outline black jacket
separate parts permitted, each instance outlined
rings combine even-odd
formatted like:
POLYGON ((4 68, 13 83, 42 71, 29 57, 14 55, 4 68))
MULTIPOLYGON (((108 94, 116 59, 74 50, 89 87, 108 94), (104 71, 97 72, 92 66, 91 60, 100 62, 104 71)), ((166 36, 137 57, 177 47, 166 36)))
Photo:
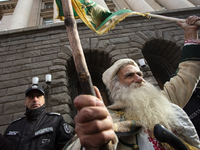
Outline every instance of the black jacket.
POLYGON ((16 150, 61 150, 66 143, 71 139, 72 135, 67 125, 62 116, 56 113, 46 113, 45 111, 45 107, 43 106, 37 109, 33 110, 26 109, 26 117, 23 117, 11 123, 8 127, 4 134, 5 137, 10 141, 11 141, 13 149, 16 150))
POLYGON ((11 142, 6 139, 8 138, 4 137, 1 133, 0 136, 0 150, 12 150, 13 148, 11 142))
POLYGON ((200 87, 196 87, 196 88, 193 93, 190 99, 184 108, 183 108, 184 110, 187 114, 194 125, 197 131, 199 138, 200 136, 200 87))

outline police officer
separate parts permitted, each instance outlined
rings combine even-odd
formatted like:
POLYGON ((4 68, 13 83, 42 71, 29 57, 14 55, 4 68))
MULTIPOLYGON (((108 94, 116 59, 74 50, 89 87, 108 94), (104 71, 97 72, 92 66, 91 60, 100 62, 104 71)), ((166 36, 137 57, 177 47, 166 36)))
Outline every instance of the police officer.
POLYGON ((72 134, 71 134, 67 124, 66 123, 61 115, 56 113, 46 113, 45 110, 45 101, 44 94, 45 96, 44 90, 36 85, 33 85, 33 86, 27 89, 26 92, 26 101, 25 99, 26 110, 25 117, 23 117, 11 123, 8 127, 4 134, 8 141, 10 141, 12 145, 12 149, 17 150, 61 150, 68 141, 72 138, 72 134))

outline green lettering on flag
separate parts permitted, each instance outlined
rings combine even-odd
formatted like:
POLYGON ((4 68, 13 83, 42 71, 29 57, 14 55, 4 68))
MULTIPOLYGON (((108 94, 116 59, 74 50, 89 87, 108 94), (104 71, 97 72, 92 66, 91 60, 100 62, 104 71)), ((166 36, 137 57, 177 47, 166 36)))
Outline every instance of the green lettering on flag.
MULTIPOLYGON (((80 18, 90 29, 94 31, 100 35, 104 33, 107 33, 109 30, 114 28, 116 24, 125 19, 126 17, 131 15, 134 14, 145 16, 147 17, 147 13, 140 13, 132 11, 128 9, 122 9, 113 13, 96 3, 91 0, 71 0, 73 8, 74 16, 76 19, 80 18)), ((64 17, 61 0, 56 0, 56 3, 58 7, 58 15, 57 19, 64 21, 65 18, 64 17)))

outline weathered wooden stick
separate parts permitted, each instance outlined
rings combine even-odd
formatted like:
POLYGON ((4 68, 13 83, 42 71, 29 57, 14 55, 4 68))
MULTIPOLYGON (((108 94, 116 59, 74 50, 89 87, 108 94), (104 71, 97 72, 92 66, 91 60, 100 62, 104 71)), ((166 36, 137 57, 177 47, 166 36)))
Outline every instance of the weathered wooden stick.
MULTIPOLYGON (((68 36, 69 40, 73 55, 74 62, 76 67, 76 69, 81 87, 84 95, 85 94, 96 96, 91 79, 87 66, 82 48, 77 28, 76 23, 74 16, 72 7, 71 0, 62 0, 62 6, 65 19, 65 24, 68 34, 68 36)), ((109 141, 110 144, 105 144, 100 147, 100 150, 104 150, 108 149, 109 145, 112 144, 112 141, 109 141)))
POLYGON ((65 19, 65 26, 67 30, 69 40, 72 51, 74 61, 80 84, 83 94, 94 95, 94 96, 96 95, 94 90, 92 82, 89 71, 88 70, 81 44, 77 28, 76 22, 74 16, 72 7, 71 0, 62 0, 62 6, 65 19))
MULTIPOLYGON (((181 19, 172 17, 168 17, 160 15, 152 14, 147 14, 147 16, 161 19, 171 21, 176 21, 174 22, 178 21, 185 22, 186 20, 185 19, 181 19)), ((195 24, 199 26, 200 26, 200 20, 195 23, 195 24)))

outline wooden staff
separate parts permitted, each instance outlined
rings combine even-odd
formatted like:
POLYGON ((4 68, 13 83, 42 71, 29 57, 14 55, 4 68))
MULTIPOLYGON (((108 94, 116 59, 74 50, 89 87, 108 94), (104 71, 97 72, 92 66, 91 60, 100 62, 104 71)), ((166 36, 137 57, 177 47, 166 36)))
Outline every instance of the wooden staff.
MULTIPOLYGON (((152 14, 147 14, 147 16, 161 19, 171 21, 176 21, 174 22, 178 21, 185 22, 186 20, 185 19, 181 19, 172 17, 168 17, 160 15, 152 14)), ((195 25, 196 25, 200 26, 200 20, 196 22, 195 25)))
POLYGON ((83 94, 94 95, 94 96, 96 95, 94 90, 90 75, 89 71, 88 70, 84 55, 81 44, 77 28, 76 22, 74 16, 72 7, 71 0, 62 0, 62 6, 65 19, 65 26, 67 30, 69 40, 72 51, 74 61, 78 77, 83 94))
MULTIPOLYGON (((68 36, 69 40, 73 55, 75 65, 81 87, 84 94, 86 94, 96 96, 91 79, 87 66, 82 48, 77 28, 76 23, 74 16, 72 7, 71 0, 62 0, 62 6, 65 19, 65 24, 68 34, 68 36)), ((109 141, 108 143, 101 146, 100 149, 100 150, 104 150, 108 149, 109 145, 112 145, 112 141, 109 141)))
MULTIPOLYGON (((69 40, 73 55, 73 57, 80 84, 82 89, 83 94, 86 94, 96 96, 91 79, 87 66, 82 48, 77 28, 76 23, 74 16, 72 7, 71 0, 62 0, 62 6, 65 19, 65 26, 67 30, 69 40)), ((108 149, 109 145, 113 143, 110 140, 108 144, 101 145, 100 150, 103 150, 108 149)))

